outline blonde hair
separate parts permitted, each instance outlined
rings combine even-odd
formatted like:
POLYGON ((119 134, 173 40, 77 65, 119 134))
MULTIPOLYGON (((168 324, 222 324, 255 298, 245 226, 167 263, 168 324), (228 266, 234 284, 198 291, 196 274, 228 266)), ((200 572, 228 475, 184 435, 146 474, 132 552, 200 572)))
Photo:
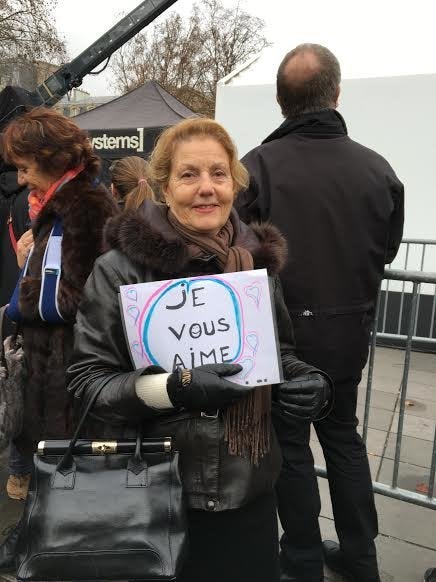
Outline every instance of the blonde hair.
POLYGON ((153 199, 157 202, 163 201, 163 193, 169 181, 172 159, 176 145, 183 141, 188 141, 196 137, 214 139, 222 146, 228 155, 231 174, 234 183, 235 195, 240 191, 248 187, 249 177, 247 170, 239 160, 236 147, 228 133, 223 126, 213 120, 205 118, 191 118, 182 121, 166 129, 160 136, 150 157, 148 168, 148 175, 153 186, 153 199))
POLYGON ((121 198, 124 202, 124 208, 135 210, 139 208, 144 201, 152 199, 152 191, 146 179, 147 171, 147 163, 143 158, 136 156, 129 156, 116 161, 111 165, 110 170, 112 183, 121 198))

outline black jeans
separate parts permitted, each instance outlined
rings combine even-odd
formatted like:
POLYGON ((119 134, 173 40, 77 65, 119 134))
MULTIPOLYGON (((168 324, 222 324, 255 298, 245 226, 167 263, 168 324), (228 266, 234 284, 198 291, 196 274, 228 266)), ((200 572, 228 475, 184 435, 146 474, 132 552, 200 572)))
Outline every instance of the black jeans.
POLYGON ((11 442, 9 451, 9 475, 21 476, 32 473, 33 469, 33 460, 32 456, 27 456, 20 453, 16 447, 13 442, 11 442))
MULTIPOLYGON (((298 354, 300 358, 326 371, 334 380, 336 391, 335 405, 329 417, 314 424, 325 457, 336 529, 342 550, 362 572, 362 580, 369 582, 379 580, 374 540, 378 532, 378 525, 366 448, 356 429, 358 422, 356 417, 357 389, 368 354, 368 325, 370 318, 365 314, 351 314, 338 316, 294 318, 298 354)), ((277 486, 279 516, 285 533, 281 540, 281 567, 288 574, 309 582, 321 580, 323 568, 321 537, 318 522, 320 510, 320 500, 312 453, 309 446, 310 432, 310 423, 288 420, 276 414, 274 422, 283 453, 283 467, 277 486)))
POLYGON ((189 510, 187 514, 189 543, 187 560, 176 582, 279 582, 278 547, 278 531, 275 494, 271 492, 258 498, 242 508, 219 512, 210 512, 199 510, 189 510))

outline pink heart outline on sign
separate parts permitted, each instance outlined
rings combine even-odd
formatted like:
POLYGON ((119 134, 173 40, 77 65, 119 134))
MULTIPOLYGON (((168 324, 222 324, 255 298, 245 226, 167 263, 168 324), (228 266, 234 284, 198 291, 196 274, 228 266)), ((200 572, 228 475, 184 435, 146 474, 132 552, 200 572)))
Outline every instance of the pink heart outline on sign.
POLYGON ((245 379, 246 381, 248 377, 252 371, 254 367, 254 362, 252 358, 248 357, 244 357, 243 359, 238 361, 237 363, 244 367, 242 372, 244 381, 245 379))
POLYGON ((140 314, 139 308, 137 306, 133 305, 129 305, 127 308, 128 315, 133 319, 133 325, 135 325, 137 321, 140 314))
POLYGON ((137 300, 137 290, 132 288, 126 291, 125 295, 128 299, 136 302, 137 300))
POLYGON ((253 353, 253 357, 255 355, 258 349, 259 341, 258 334, 255 332, 248 332, 246 336, 246 343, 249 347, 253 353))
POLYGON ((253 299, 257 307, 259 307, 260 300, 261 296, 261 290, 257 282, 255 282, 250 285, 244 288, 245 293, 249 298, 253 299))
POLYGON ((131 345, 132 345, 132 348, 138 355, 143 356, 144 356, 143 350, 139 342, 138 341, 134 341, 131 345))

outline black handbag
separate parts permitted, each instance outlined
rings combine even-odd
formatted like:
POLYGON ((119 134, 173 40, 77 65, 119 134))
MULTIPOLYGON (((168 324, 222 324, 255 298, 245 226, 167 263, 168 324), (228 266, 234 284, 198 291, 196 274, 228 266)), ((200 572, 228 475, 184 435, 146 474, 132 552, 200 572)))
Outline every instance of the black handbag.
POLYGON ((48 581, 137 580, 150 581, 175 580, 181 566, 186 547, 186 534, 181 481, 178 468, 178 453, 172 449, 171 439, 141 439, 139 433, 137 438, 124 441, 99 441, 78 440, 78 434, 101 388, 88 404, 71 441, 42 441, 34 458, 34 470, 24 511, 18 547, 17 581, 48 581))

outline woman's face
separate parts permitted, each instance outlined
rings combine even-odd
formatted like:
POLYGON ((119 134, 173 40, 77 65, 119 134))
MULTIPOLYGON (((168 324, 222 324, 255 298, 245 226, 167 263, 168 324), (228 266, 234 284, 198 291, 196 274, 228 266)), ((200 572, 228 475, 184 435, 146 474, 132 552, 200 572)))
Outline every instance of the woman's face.
POLYGON ((31 158, 21 158, 14 161, 18 171, 18 184, 22 186, 27 186, 31 190, 36 190, 42 192, 46 192, 49 188, 58 178, 47 174, 40 170, 36 161, 31 158))
POLYGON ((199 232, 211 234, 217 234, 228 220, 233 204, 235 195, 234 188, 234 182, 231 174, 229 156, 221 144, 212 138, 195 137, 187 141, 182 141, 176 145, 172 159, 171 170, 168 184, 164 192, 166 201, 173 213, 181 224, 199 232))

